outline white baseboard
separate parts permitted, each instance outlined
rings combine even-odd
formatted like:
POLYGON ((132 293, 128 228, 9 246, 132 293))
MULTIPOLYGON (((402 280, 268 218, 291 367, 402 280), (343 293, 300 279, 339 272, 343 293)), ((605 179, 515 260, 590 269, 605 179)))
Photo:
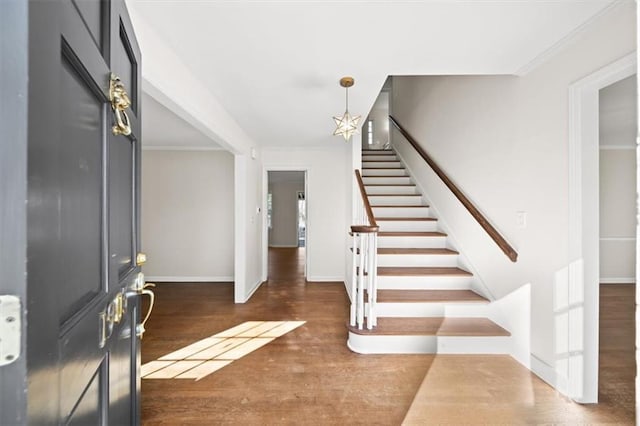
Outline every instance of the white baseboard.
POLYGON ((541 379, 564 395, 568 395, 568 383, 567 378, 561 376, 556 372, 554 368, 531 353, 531 371, 541 379))
POLYGON ((625 278, 600 278, 600 284, 635 284, 636 282, 636 278, 634 277, 627 277, 625 278))
POLYGON ((184 283, 199 282, 214 283, 223 282, 227 283, 235 281, 233 280, 235 279, 231 276, 146 276, 145 280, 149 281, 168 282, 177 282, 184 283))
POLYGON ((350 290, 350 285, 345 279, 344 281, 345 291, 349 299, 350 304, 352 301, 350 290))
POLYGON ((298 245, 296 244, 292 245, 288 245, 284 244, 283 245, 269 244, 269 247, 272 248, 298 248, 298 245))
POLYGON ((247 294, 244 300, 240 301, 236 301, 235 303, 246 303, 260 287, 264 282, 260 278, 252 287, 247 294))
POLYGON ((307 276, 306 279, 309 282, 345 282, 345 280, 344 276, 307 276))

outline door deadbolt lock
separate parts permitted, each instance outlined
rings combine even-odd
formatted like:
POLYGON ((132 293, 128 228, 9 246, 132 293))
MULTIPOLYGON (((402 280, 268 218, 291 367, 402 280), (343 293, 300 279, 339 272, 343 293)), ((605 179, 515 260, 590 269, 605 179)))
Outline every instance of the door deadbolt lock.
POLYGON ((107 340, 111 337, 115 325, 121 322, 126 310, 127 305, 126 298, 123 291, 116 295, 114 299, 109 302, 105 310, 99 313, 99 347, 101 348, 105 346, 107 340))

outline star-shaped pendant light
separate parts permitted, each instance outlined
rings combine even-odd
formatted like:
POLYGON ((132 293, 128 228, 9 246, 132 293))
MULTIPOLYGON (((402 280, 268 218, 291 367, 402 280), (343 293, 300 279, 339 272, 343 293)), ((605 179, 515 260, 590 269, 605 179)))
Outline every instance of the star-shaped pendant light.
POLYGON ((354 85, 354 79, 351 77, 343 77, 340 81, 340 86, 345 87, 346 95, 346 108, 345 113, 341 116, 334 116, 333 118, 337 127, 333 134, 334 135, 342 135, 347 142, 350 139, 352 135, 358 133, 358 122, 361 116, 352 116, 348 110, 348 88, 354 85))

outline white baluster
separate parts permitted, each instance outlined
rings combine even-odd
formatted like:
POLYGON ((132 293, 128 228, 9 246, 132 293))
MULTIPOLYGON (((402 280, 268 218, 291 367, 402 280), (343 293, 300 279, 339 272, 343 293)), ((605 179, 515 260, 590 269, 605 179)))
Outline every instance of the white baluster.
POLYGON ((366 241, 362 234, 358 234, 360 242, 359 269, 358 279, 357 302, 357 324, 359 329, 363 329, 364 317, 364 288, 365 284, 364 277, 364 268, 365 264, 364 262, 365 256, 363 255, 366 250, 366 241))
POLYGON ((371 324, 371 328, 377 326, 377 315, 376 311, 377 299, 377 233, 371 233, 371 246, 370 251, 372 254, 372 263, 370 277, 371 275, 371 289, 369 299, 369 318, 367 322, 371 324))

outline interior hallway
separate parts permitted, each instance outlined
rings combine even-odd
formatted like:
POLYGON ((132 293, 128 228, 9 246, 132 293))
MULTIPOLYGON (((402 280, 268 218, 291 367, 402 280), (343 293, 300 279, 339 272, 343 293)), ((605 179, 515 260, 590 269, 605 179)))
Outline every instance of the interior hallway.
POLYGON ((407 424, 538 424, 543 423, 634 424, 633 392, 634 362, 630 364, 628 351, 633 315, 628 306, 634 299, 626 294, 631 286, 610 289, 613 293, 603 294, 602 303, 615 303, 611 316, 603 316, 600 326, 609 328, 601 341, 602 379, 611 384, 602 386, 601 405, 583 406, 570 402, 507 356, 359 355, 351 352, 345 345, 348 302, 343 283, 306 283, 303 278, 304 264, 301 249, 269 249, 269 279, 245 305, 233 305, 233 284, 162 284, 158 286, 156 306, 143 341, 142 363, 147 362, 215 333, 249 320, 303 320, 307 323, 199 381, 187 380, 142 380, 142 423, 149 425, 243 425, 288 424, 329 425, 362 424, 392 425, 407 424))

